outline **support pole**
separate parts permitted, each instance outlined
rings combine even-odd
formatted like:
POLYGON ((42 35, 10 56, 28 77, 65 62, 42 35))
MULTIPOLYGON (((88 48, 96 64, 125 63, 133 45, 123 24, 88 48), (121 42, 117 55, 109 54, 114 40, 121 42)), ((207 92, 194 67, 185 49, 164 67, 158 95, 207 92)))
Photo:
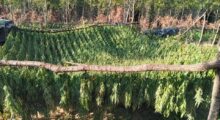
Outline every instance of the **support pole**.
POLYGON ((204 14, 203 19, 203 25, 200 37, 199 44, 200 46, 203 36, 205 27, 206 19, 206 14, 204 14))
MULTIPOLYGON (((216 75, 214 80, 213 83, 212 95, 210 107, 208 116, 207 120, 217 120, 218 118, 219 111, 220 107, 220 70, 218 67, 216 70, 216 75)), ((220 53, 218 53, 217 60, 219 60, 219 57, 220 53)))

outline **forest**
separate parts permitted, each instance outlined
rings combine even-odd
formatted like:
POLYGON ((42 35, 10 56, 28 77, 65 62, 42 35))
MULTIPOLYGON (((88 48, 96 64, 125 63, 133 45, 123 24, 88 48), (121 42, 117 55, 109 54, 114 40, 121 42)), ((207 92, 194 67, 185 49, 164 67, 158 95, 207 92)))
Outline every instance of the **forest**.
POLYGON ((11 19, 18 24, 26 23, 30 23, 46 24, 50 23, 79 24, 80 22, 87 23, 130 23, 137 22, 148 25, 144 27, 151 27, 152 23, 159 20, 163 22, 174 22, 170 24, 174 26, 178 22, 182 22, 188 19, 193 19, 201 15, 206 11, 207 13, 206 19, 210 22, 214 22, 218 20, 219 8, 220 2, 217 0, 154 0, 0 0, 0 16, 11 19), (168 19, 174 19, 171 21, 168 19))
POLYGON ((0 114, 0 119, 22 119, 26 120, 55 119, 101 120, 216 120, 220 118, 219 112, 220 106, 220 53, 219 49, 220 41, 220 16, 219 12, 220 8, 220 2, 217 0, 0 0, 0 114))

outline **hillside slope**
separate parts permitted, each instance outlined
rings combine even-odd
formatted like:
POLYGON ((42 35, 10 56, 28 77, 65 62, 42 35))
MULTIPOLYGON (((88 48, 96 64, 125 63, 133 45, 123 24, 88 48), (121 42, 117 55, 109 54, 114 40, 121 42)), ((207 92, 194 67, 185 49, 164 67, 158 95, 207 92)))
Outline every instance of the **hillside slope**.
POLYGON ((179 42, 177 38, 173 37, 167 38, 158 38, 154 37, 150 38, 135 31, 135 29, 125 26, 94 26, 92 27, 77 29, 71 31, 54 33, 46 32, 35 31, 20 29, 13 30, 8 37, 8 39, 3 47, 2 55, 3 59, 20 60, 30 60, 43 61, 51 63, 60 64, 67 62, 65 61, 72 62, 81 63, 102 64, 102 65, 106 64, 129 65, 152 62, 165 63, 194 63, 211 59, 214 59, 216 52, 216 48, 203 47, 199 47, 195 45, 183 45, 179 42), (200 57, 195 59, 195 56, 200 57))

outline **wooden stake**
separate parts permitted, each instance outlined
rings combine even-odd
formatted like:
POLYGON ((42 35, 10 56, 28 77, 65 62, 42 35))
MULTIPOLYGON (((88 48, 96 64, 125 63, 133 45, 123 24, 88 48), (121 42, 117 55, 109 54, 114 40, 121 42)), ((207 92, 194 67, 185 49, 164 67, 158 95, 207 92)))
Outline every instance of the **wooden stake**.
POLYGON ((212 45, 213 46, 216 41, 217 36, 219 31, 220 24, 219 24, 217 29, 213 40, 212 45))
POLYGON ((201 43, 204 31, 205 25, 206 19, 205 21, 206 15, 205 13, 204 16, 202 17, 204 17, 203 21, 203 25, 200 37, 199 44, 200 46, 201 43))

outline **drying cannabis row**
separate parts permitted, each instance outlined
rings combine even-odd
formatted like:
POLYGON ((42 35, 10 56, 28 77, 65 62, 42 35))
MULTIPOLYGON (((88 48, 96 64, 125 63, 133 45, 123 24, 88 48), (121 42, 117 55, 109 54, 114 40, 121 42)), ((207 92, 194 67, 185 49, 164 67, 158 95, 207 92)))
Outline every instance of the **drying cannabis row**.
MULTIPOLYGON (((213 71, 195 73, 183 72, 151 72, 122 74, 112 73, 89 73, 85 72, 81 73, 57 74, 42 69, 28 68, 11 68, 5 67, 0 69, 0 109, 6 118, 12 115, 19 115, 26 119, 30 119, 30 115, 34 114, 38 111, 46 115, 57 106, 61 106, 64 108, 69 108, 73 107, 81 112, 81 109, 88 110, 98 107, 112 106, 112 108, 123 105, 126 108, 134 111, 144 106, 146 109, 150 106, 154 107, 156 111, 161 113, 165 116, 171 118, 173 117, 193 119, 204 119, 207 115, 211 97, 212 78, 215 76, 213 71)), ((65 64, 65 62, 73 62, 91 64, 98 64, 103 65, 107 64, 116 65, 133 65, 147 63, 186 64, 190 64, 202 62, 214 59, 217 53, 217 49, 206 46, 199 46, 191 44, 186 45, 178 41, 179 39, 175 37, 169 37, 165 39, 155 37, 151 38, 140 34, 128 27, 122 26, 104 26, 100 27, 93 27, 60 33, 45 33, 22 31, 12 31, 1 51, 1 55, 2 59, 27 60, 35 60, 58 64, 65 64)))
MULTIPOLYGON (((114 27, 106 26, 101 27, 97 26, 93 28, 78 29, 74 31, 62 33, 43 33, 37 32, 17 31, 13 31, 9 36, 3 51, 6 59, 29 60, 38 60, 53 63, 59 63, 63 61, 85 62, 89 59, 94 61, 100 57, 100 54, 105 54, 101 56, 110 56, 123 57, 127 54, 123 47, 125 46, 124 42, 128 41, 127 35, 129 35, 129 39, 136 39, 136 34, 133 34, 134 30, 130 31, 130 28, 124 27, 119 26, 115 28, 114 27), (126 28, 124 33, 119 28, 126 28)), ((132 44, 128 45, 131 46, 132 44)))
POLYGON ((0 107, 2 112, 6 113, 10 113, 7 117, 10 115, 20 115, 24 118, 29 119, 30 115, 34 114, 38 111, 43 114, 48 115, 50 110, 54 110, 57 105, 67 109, 72 108, 80 111, 82 109, 87 110, 108 106, 117 107, 117 105, 122 105, 126 108, 134 111, 144 106, 146 109, 150 106, 155 108, 156 111, 161 113, 168 117, 181 117, 199 119, 205 118, 207 115, 210 102, 210 96, 213 76, 213 72, 197 73, 185 73, 163 72, 152 72, 129 74, 103 73, 102 74, 94 73, 61 74, 55 74, 48 71, 29 69, 31 68, 23 69, 13 69, 5 68, 1 70, 0 98, 1 97, 0 107))

